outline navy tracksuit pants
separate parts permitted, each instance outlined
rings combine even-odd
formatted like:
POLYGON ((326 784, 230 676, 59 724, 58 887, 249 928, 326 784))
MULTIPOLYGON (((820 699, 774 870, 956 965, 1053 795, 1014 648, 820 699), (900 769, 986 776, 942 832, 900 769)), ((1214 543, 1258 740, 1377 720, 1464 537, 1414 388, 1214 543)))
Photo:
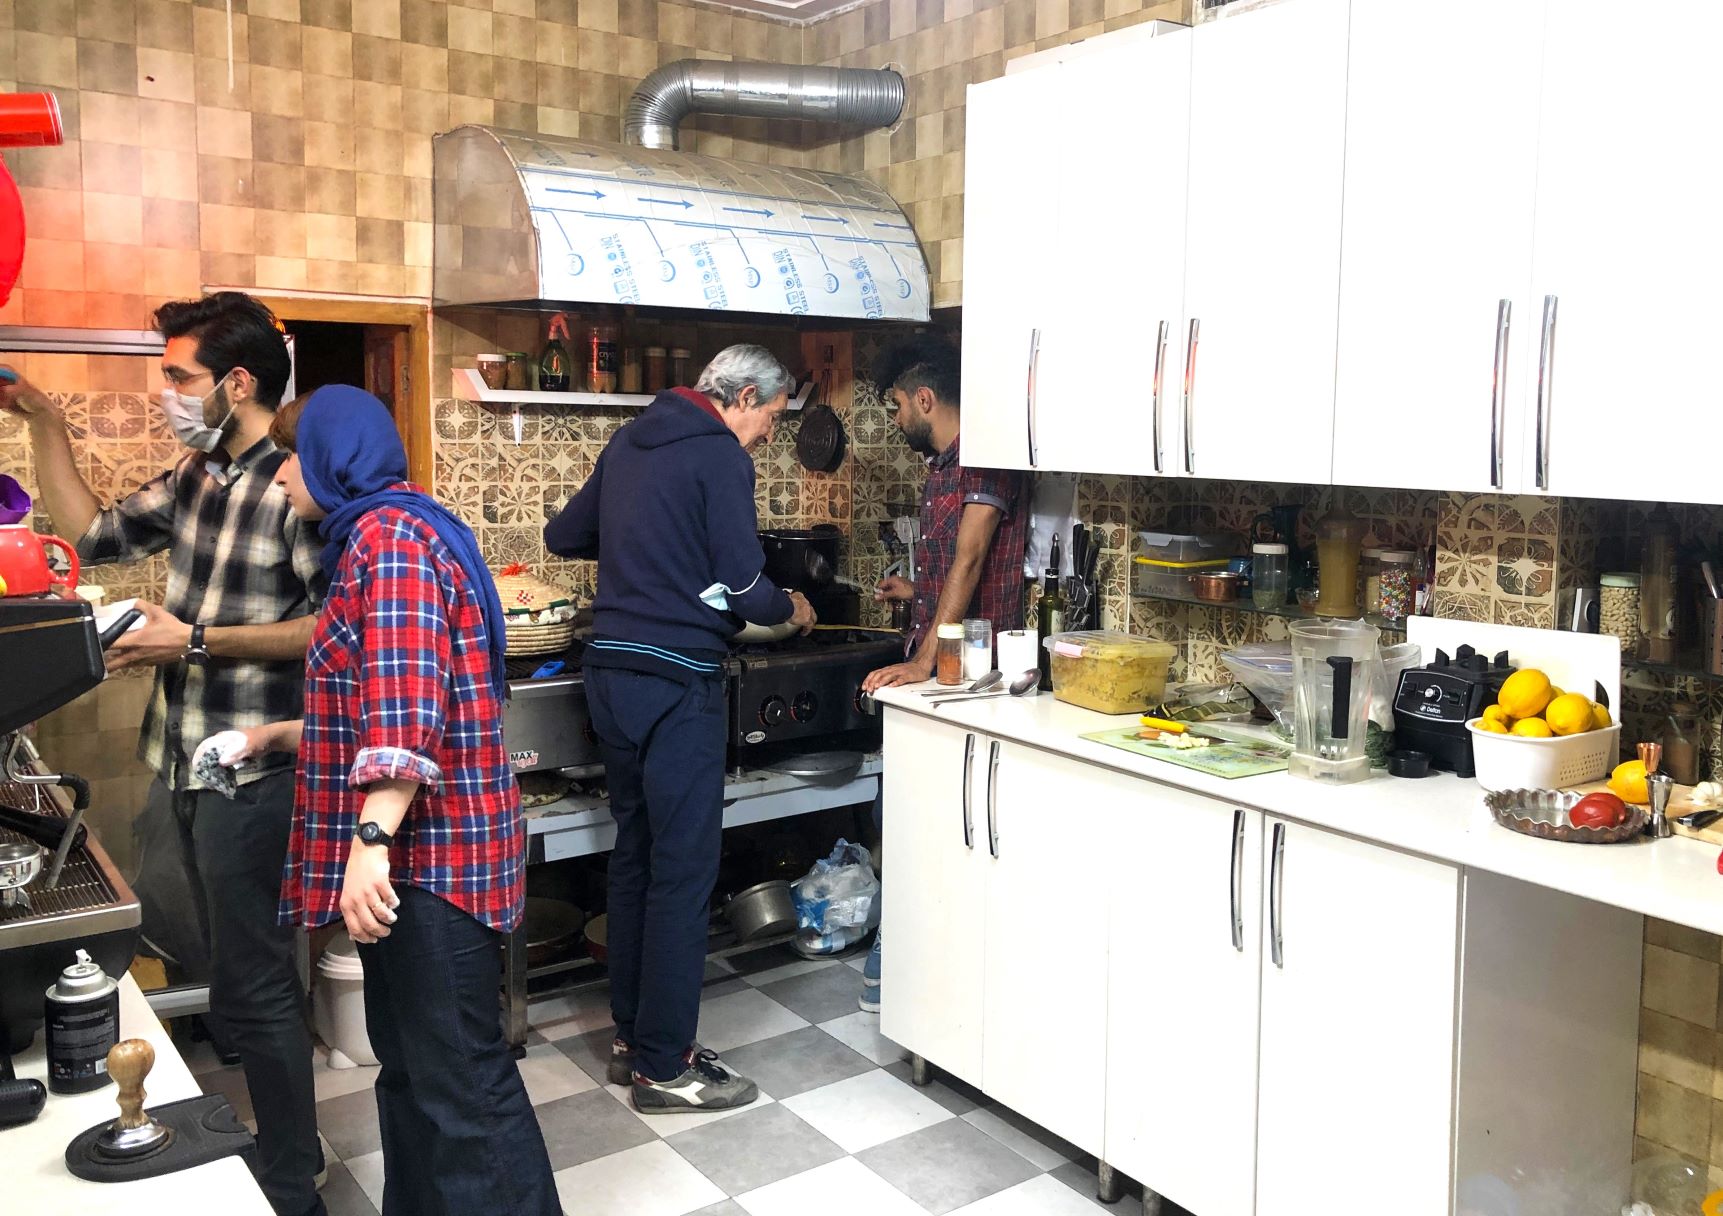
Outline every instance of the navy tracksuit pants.
POLYGON ((707 945, 709 902, 717 877, 721 846, 726 717, 722 676, 696 677, 690 683, 629 669, 591 666, 585 669, 587 701, 604 762, 617 839, 609 864, 608 951, 612 1006, 618 1037, 635 1048, 637 1072, 656 1081, 672 1080, 684 1071, 683 1057, 696 1038, 707 945))

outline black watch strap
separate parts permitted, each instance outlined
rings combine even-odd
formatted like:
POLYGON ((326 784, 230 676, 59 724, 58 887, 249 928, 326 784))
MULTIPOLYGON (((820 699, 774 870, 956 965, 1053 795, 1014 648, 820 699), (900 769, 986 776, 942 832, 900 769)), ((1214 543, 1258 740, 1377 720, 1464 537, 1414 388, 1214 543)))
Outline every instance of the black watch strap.
POLYGON ((205 626, 201 624, 194 624, 191 629, 190 638, 184 658, 186 662, 200 665, 206 663, 211 658, 205 640, 205 626))

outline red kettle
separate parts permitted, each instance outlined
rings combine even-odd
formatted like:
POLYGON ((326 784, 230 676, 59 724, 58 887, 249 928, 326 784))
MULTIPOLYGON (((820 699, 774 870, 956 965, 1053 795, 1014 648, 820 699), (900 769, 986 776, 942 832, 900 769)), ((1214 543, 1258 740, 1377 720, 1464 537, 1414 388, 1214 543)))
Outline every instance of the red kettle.
POLYGON ((51 591, 70 592, 77 587, 80 565, 74 548, 60 537, 35 534, 24 524, 0 525, 0 595, 11 596, 36 595, 51 591), (48 565, 47 550, 49 546, 57 547, 65 553, 70 563, 70 572, 63 581, 57 579, 48 565))

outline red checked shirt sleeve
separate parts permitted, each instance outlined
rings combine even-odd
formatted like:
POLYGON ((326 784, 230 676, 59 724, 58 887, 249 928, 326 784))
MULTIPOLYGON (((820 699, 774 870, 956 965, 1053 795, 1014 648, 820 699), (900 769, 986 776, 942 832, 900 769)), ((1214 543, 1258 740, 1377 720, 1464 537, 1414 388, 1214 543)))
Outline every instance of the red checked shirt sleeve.
POLYGON ((450 670, 449 608, 428 548, 409 531, 381 528, 355 562, 354 578, 363 589, 364 619, 358 670, 358 750, 348 778, 356 790, 383 779, 412 779, 433 790, 441 783, 441 768, 432 757, 440 750, 449 693, 447 674, 450 670))

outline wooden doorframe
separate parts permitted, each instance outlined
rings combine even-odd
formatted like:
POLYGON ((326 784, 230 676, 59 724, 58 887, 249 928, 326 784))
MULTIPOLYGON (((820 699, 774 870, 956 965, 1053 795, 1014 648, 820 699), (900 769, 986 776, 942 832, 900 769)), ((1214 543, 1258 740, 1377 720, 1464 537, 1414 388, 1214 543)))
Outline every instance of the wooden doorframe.
POLYGON ((255 296, 282 321, 332 322, 365 325, 403 326, 407 331, 407 393, 396 416, 409 461, 409 475, 416 484, 431 490, 433 472, 430 358, 430 306, 394 301, 304 296, 272 296, 260 294, 255 296))

